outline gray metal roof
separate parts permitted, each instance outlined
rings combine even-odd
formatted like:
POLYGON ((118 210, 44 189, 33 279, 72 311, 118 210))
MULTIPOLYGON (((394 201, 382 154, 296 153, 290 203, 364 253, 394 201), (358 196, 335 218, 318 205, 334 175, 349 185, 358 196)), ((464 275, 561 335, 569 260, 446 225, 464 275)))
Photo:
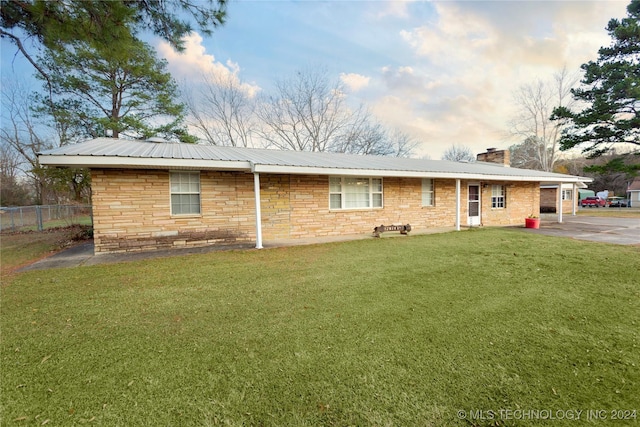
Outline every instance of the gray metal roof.
POLYGON ((41 164, 55 166, 71 166, 95 168, 113 167, 134 168, 186 168, 240 170, 269 173, 307 173, 332 175, 337 174, 362 174, 384 176, 414 176, 477 179, 503 179, 509 181, 571 182, 592 181, 588 178, 530 170, 506 167, 498 164, 479 162, 464 162, 346 154, 290 151, 175 143, 165 143, 105 138, 98 138, 83 143, 64 146, 39 154, 41 164))

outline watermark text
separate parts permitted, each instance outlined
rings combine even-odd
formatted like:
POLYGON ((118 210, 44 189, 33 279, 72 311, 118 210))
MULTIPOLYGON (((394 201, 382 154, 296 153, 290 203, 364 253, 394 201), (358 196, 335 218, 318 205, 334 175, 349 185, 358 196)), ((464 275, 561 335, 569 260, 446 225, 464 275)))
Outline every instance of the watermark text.
POLYGON ((457 411, 457 417, 460 419, 466 419, 472 421, 497 420, 555 420, 596 421, 609 420, 607 421, 626 420, 637 420, 638 416, 638 409, 498 409, 494 410, 474 409, 466 410, 462 409, 457 411))

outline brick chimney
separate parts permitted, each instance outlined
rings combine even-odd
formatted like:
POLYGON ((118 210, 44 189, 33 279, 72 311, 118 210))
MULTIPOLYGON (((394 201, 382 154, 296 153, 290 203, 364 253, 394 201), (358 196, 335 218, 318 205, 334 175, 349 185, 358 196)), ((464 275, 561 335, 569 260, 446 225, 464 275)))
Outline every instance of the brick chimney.
POLYGON ((482 162, 498 163, 506 167, 510 167, 510 154, 508 150, 498 150, 495 148, 487 148, 487 150, 485 153, 481 153, 477 155, 477 161, 482 162))

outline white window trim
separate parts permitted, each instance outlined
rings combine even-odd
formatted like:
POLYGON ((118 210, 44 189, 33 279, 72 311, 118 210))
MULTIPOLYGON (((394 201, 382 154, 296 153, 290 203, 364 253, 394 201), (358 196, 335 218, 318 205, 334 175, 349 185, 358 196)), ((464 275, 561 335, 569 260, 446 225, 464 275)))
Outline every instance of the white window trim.
POLYGON ((431 178, 422 178, 421 185, 421 203, 422 207, 434 207, 435 205, 435 179, 431 178), (430 194, 431 196, 431 203, 429 204, 425 204, 424 201, 424 195, 426 194, 430 194), (425 191, 425 181, 430 181, 431 183, 431 190, 427 191, 425 191))
POLYGON ((329 196, 328 201, 329 209, 333 211, 356 210, 369 210, 382 209, 384 206, 384 178, 378 177, 343 176, 330 176, 328 184, 329 186, 329 196), (369 207, 362 207, 348 208, 344 206, 346 202, 344 181, 351 178, 360 179, 369 179, 369 207), (341 189, 340 193, 334 192, 331 191, 331 178, 340 178, 340 185, 341 189), (331 194, 341 194, 341 207, 331 207, 331 194), (380 194, 381 206, 373 206, 373 194, 380 194), (374 187, 373 180, 378 180, 379 178, 381 185, 381 191, 374 191, 374 187))
POLYGON ((507 190, 505 185, 492 184, 491 189, 491 209, 506 209, 507 203, 507 190), (494 195, 494 189, 497 187, 501 188, 501 195, 494 195), (502 206, 496 206, 501 203, 498 202, 502 199, 502 206))
POLYGON ((173 170, 169 172, 169 200, 171 216, 182 217, 198 217, 202 216, 202 196, 201 175, 199 171, 173 170), (173 213, 173 203, 171 199, 172 195, 186 194, 191 195, 196 194, 198 195, 199 211, 198 213, 173 213), (199 192, 176 192, 172 191, 171 185, 172 175, 175 174, 186 174, 197 175, 198 179, 199 192))
POLYGON ((562 200, 571 200, 573 199, 572 195, 573 191, 571 190, 564 189, 563 191, 562 189, 562 200), (567 194, 570 197, 566 197, 567 194))

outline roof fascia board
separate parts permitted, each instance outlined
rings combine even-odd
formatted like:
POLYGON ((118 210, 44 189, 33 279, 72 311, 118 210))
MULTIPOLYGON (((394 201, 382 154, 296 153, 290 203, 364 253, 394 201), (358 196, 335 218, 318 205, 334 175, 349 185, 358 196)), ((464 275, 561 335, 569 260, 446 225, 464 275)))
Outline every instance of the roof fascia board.
POLYGON ((235 161, 191 159, 149 158, 122 157, 114 156, 79 156, 57 155, 39 155, 41 165, 56 166, 81 167, 94 168, 134 168, 138 167, 145 168, 183 168, 209 170, 236 170, 251 171, 251 166, 249 161, 235 161))
POLYGON ((248 171, 260 173, 307 175, 334 175, 384 177, 429 178, 457 179, 495 181, 566 183, 592 182, 591 178, 573 176, 551 177, 540 177, 523 175, 515 176, 496 174, 442 172, 390 170, 337 168, 256 164, 249 161, 237 161, 194 159, 121 157, 117 156, 52 155, 40 154, 39 158, 41 165, 54 166, 97 168, 134 168, 223 170, 248 171))
POLYGON ((389 170, 335 168, 267 165, 253 164, 253 172, 263 173, 286 174, 334 175, 357 176, 386 177, 400 177, 433 178, 459 179, 474 180, 544 182, 565 182, 569 183, 576 182, 592 182, 591 178, 578 177, 574 176, 558 177, 515 176, 492 174, 464 173, 415 171, 389 170))

